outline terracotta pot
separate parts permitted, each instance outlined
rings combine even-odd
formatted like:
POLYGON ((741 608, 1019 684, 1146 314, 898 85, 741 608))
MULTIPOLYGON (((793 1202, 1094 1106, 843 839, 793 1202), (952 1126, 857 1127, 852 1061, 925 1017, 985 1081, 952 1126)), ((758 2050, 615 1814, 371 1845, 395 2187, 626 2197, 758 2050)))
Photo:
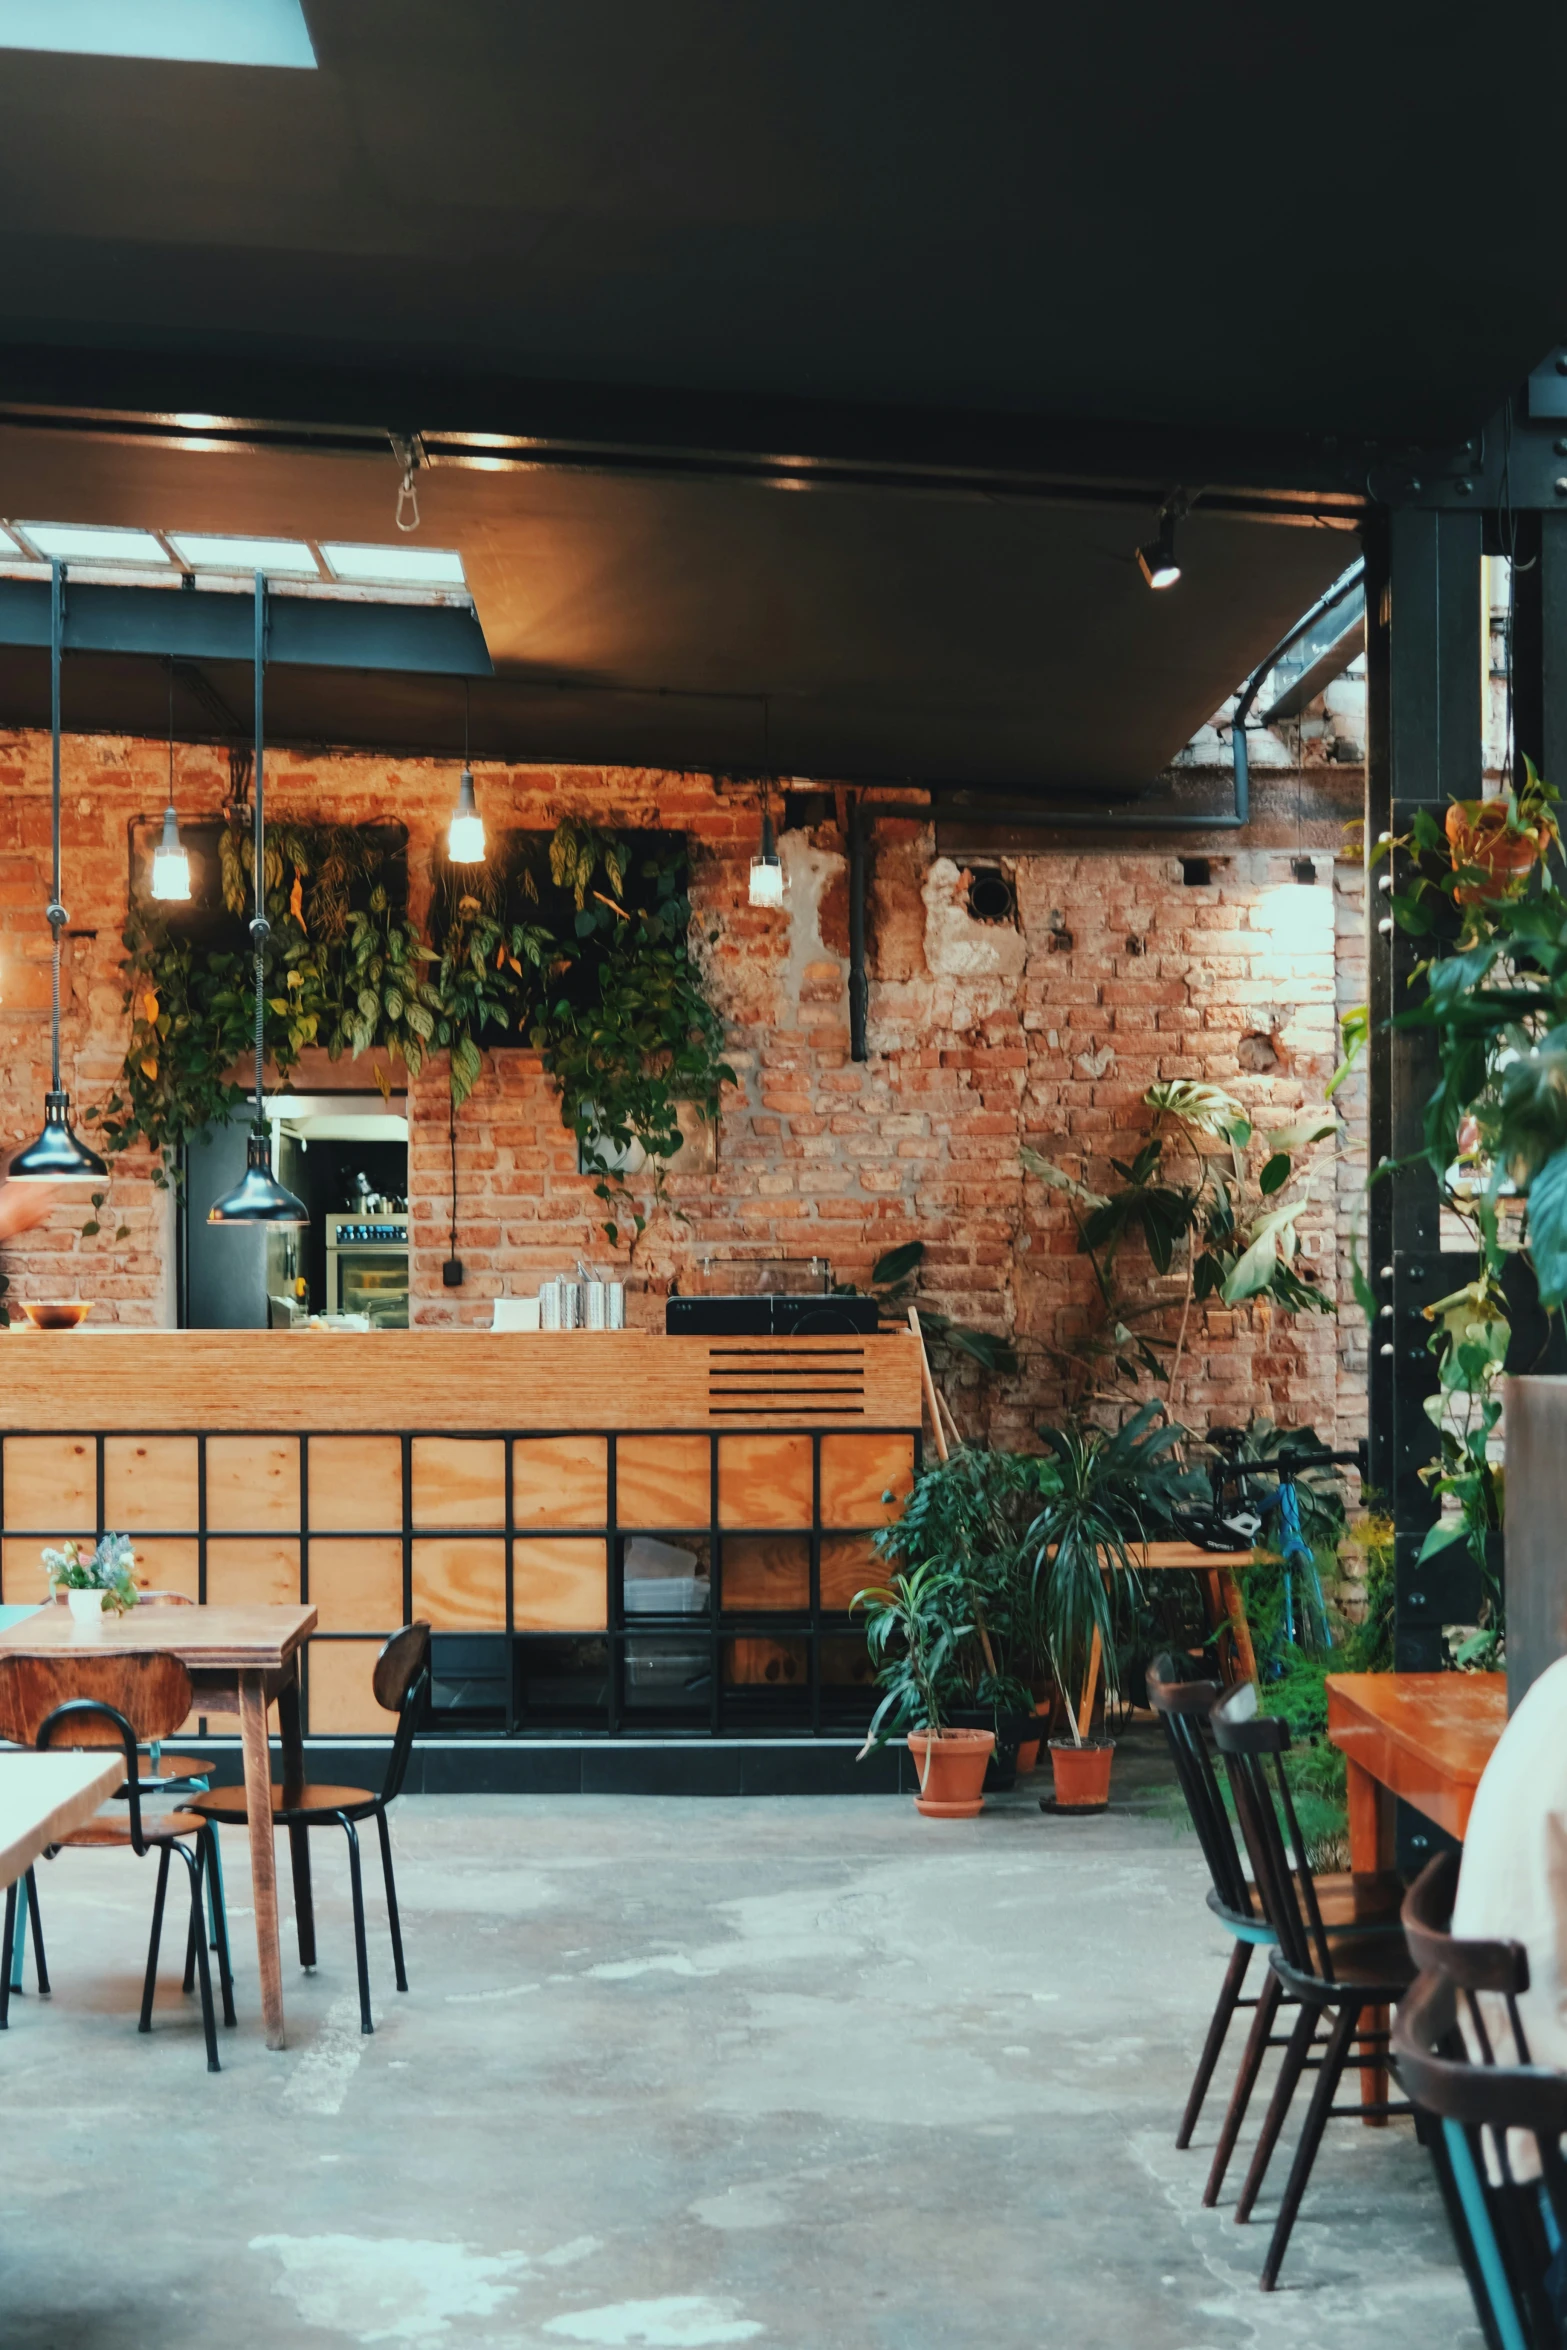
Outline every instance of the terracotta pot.
POLYGON ((1103 1810, 1108 1803, 1114 1747, 1113 1740, 1088 1740, 1077 1746, 1070 1739, 1049 1741, 1057 1810, 1103 1810))
POLYGON ((1508 802, 1496 800, 1449 804, 1444 823, 1455 866, 1480 867, 1491 879, 1459 886, 1454 893, 1458 903, 1465 905, 1486 904, 1505 898, 1513 884, 1530 871, 1541 855, 1542 840, 1535 830, 1512 832, 1507 823, 1508 802))
POLYGON ((909 1732, 907 1742, 921 1777, 921 1789, 915 1798, 916 1808, 926 1817, 971 1818, 983 1810, 983 1785, 986 1767, 995 1744, 994 1730, 948 1729, 931 1738, 926 1731, 909 1732))
POLYGON ((1035 1704, 1035 1715, 1041 1717, 1040 1736, 1019 1744, 1017 1769, 1020 1776, 1032 1773, 1037 1766, 1040 1747, 1045 1734, 1045 1725, 1052 1709, 1050 1701, 1046 1700, 1035 1704))

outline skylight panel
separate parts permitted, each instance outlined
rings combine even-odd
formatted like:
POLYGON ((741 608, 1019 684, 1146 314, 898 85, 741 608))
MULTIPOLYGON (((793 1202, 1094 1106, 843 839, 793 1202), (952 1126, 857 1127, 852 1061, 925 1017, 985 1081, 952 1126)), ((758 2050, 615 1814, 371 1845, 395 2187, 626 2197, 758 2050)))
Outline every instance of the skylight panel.
POLYGON ((349 583, 430 587, 461 587, 466 585, 462 559, 457 551, 403 546, 376 546, 322 542, 320 551, 335 578, 349 583))
POLYGON ((10 532, 0 526, 0 559, 16 558, 21 560, 23 552, 18 542, 10 532))
POLYGON ((0 48, 44 52, 280 68, 314 69, 317 63, 300 0, 0 0, 0 48))
POLYGON ((129 564, 168 567, 171 558, 155 536, 141 529, 25 522, 14 525, 29 547, 44 559, 83 564, 129 564))
POLYGON ((317 578, 321 575, 309 545, 289 539, 169 532, 169 541, 181 561, 193 569, 317 578))

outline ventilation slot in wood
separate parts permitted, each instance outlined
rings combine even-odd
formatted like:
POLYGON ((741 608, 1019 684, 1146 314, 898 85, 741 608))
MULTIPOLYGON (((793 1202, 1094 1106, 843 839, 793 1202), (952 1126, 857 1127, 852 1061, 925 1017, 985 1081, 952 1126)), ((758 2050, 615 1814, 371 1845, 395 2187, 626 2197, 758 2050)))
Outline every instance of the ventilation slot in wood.
POLYGON ((760 1343, 709 1349, 709 1409, 713 1417, 752 1417, 776 1412, 821 1419, 865 1416, 865 1363, 863 1347, 851 1345, 802 1351, 760 1343))

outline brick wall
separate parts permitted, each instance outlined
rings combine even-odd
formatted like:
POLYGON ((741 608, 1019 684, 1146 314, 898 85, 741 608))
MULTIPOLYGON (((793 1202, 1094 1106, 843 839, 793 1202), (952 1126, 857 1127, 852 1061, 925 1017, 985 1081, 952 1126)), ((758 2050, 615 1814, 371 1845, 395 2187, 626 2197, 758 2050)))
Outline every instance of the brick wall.
MULTIPOLYGON (((480 774, 480 802, 491 824, 551 825, 568 811, 613 824, 678 826, 692 836, 694 887, 738 1082, 714 1152, 698 1134, 669 1179, 669 1204, 638 1245, 631 1273, 654 1314, 657 1294, 700 1251, 829 1256, 840 1277, 864 1278, 877 1255, 908 1237, 926 1240, 933 1302, 1014 1338, 1024 1365, 1017 1381, 988 1381, 958 1365, 948 1380, 961 1420, 1013 1440, 1064 1399, 1063 1359, 1090 1293, 1062 1201, 1020 1171, 1022 1141, 1097 1179, 1139 1128, 1138 1096, 1156 1076, 1205 1078, 1236 1092, 1265 1122, 1317 1102, 1335 1057, 1335 1012, 1360 997, 1364 959, 1358 866, 1332 856, 1355 776, 1335 778, 1338 802, 1315 793, 1309 830, 1262 805, 1248 847, 1216 852, 1210 837, 1167 845, 1079 845, 1013 857, 1018 924, 978 924, 967 914, 963 856, 938 855, 930 830, 903 819, 877 825, 871 885, 870 1062, 848 1060, 846 867, 835 824, 783 835, 790 901, 776 914, 745 903, 756 804, 693 775, 521 768, 480 774), (1290 891, 1290 851, 1304 837, 1319 851, 1320 887, 1290 891), (1211 857, 1206 887, 1183 879, 1181 847, 1211 857)), ((599 1212, 536 1056, 493 1052, 458 1123, 458 1250, 468 1274, 460 1291, 442 1287, 450 1211, 445 1064, 434 1065, 409 1091, 415 1319, 482 1324, 497 1293, 525 1294, 580 1255, 606 1262, 599 1212)), ((79 1111, 108 1091, 124 1040, 118 964, 131 819, 157 815, 167 790, 163 745, 74 737, 65 744, 65 1079, 79 1111)), ((9 1148, 37 1129, 47 1071, 47 739, 0 737, 0 1141, 9 1148)), ((1247 1311, 1195 1317, 1184 1407, 1196 1423, 1261 1410, 1351 1436, 1360 1425, 1365 1343, 1352 1315, 1304 1325, 1247 1311)), ((143 1155, 117 1164, 99 1237, 81 1238, 79 1204, 11 1248, 6 1261, 16 1296, 89 1295, 100 1319, 146 1324, 171 1319, 171 1216, 143 1155)), ((268 804, 280 815, 397 816, 408 824, 417 907, 455 777, 430 763, 272 753, 268 804)), ((1340 1290, 1359 1167, 1328 1180, 1308 1238, 1328 1288, 1340 1290)), ((223 755, 195 746, 178 754, 176 797, 189 816, 217 811, 229 785, 223 755)), ((367 1086, 366 1068, 309 1071, 311 1085, 367 1086)))

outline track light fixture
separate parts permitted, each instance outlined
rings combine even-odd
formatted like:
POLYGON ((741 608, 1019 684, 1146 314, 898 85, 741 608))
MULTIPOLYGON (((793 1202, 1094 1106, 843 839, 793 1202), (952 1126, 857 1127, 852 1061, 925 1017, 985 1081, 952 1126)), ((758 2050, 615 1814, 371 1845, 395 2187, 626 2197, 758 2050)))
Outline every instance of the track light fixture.
POLYGON ((776 908, 783 904, 785 889, 783 868, 777 849, 770 807, 770 785, 764 782, 762 797, 762 821, 760 851, 750 859, 748 902, 757 907, 776 908))
POLYGON ((265 576, 258 571, 254 584, 254 695, 255 729, 253 784, 253 885, 255 912, 250 926, 254 949, 255 987, 255 1093, 252 1129, 248 1139, 246 1171, 238 1185, 212 1205, 207 1219, 212 1225, 296 1230, 309 1224, 309 1214, 303 1202, 276 1179, 272 1171, 270 1137, 264 1106, 264 1064, 265 942, 267 938, 263 770, 264 762, 263 693, 266 633, 265 576))
POLYGON ((1172 587, 1181 578, 1181 568, 1176 554, 1175 536, 1177 516, 1173 508, 1166 508, 1159 517, 1158 529, 1154 539, 1137 549, 1137 563, 1144 579, 1151 589, 1160 590, 1172 587))
POLYGON ((58 559, 51 565, 51 717, 53 885, 46 913, 52 940, 52 1080, 46 1095, 44 1128, 39 1138, 12 1156, 7 1171, 9 1180, 47 1183, 104 1181, 108 1174, 106 1162, 77 1137, 69 1122, 69 1096, 62 1086, 60 989, 62 936, 68 917, 62 902, 61 793, 61 683, 66 569, 58 559))

